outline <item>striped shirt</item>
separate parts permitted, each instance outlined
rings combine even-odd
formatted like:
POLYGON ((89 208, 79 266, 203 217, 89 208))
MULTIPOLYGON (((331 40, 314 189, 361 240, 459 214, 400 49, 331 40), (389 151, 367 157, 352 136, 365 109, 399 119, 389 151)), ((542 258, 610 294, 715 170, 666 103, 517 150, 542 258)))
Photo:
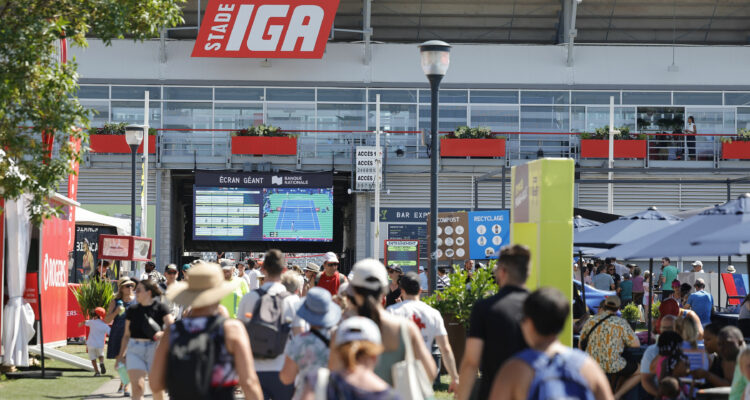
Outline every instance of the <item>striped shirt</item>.
POLYGON ((437 276, 436 285, 436 290, 441 291, 443 291, 446 287, 450 285, 450 281, 448 275, 443 275, 445 276, 437 276))

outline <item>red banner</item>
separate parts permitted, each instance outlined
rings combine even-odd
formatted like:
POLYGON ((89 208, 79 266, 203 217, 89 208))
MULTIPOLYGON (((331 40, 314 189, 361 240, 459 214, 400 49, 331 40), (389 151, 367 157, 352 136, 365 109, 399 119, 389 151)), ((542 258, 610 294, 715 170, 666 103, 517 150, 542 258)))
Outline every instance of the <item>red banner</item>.
POLYGON ((41 232, 40 271, 41 276, 40 285, 43 325, 43 334, 45 343, 55 342, 65 340, 67 336, 68 293, 68 273, 69 259, 72 255, 74 231, 74 222, 70 213, 71 207, 65 206, 63 214, 58 217, 48 219, 43 224, 41 232))
POLYGON ((325 48, 340 0, 209 0, 200 30, 191 57, 271 58, 319 59, 323 57, 325 48))
POLYGON ((86 337, 86 325, 80 326, 78 324, 85 321, 85 317, 75 296, 74 291, 81 285, 77 284, 68 284, 69 289, 68 292, 67 331, 67 337, 69 338, 86 337))

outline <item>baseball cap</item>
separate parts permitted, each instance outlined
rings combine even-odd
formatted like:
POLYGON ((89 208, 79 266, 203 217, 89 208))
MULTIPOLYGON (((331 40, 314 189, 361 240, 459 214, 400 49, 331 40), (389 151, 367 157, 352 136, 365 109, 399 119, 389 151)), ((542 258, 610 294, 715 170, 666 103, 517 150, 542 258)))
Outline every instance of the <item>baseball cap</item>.
POLYGON ((182 269, 184 271, 186 271, 190 269, 191 265, 192 264, 187 263, 185 264, 183 264, 182 269))
POLYGON ((225 259, 223 259, 220 261, 220 265, 222 269, 226 269, 234 267, 233 266, 233 262, 229 260, 225 259))
POLYGON ((425 267, 422 265, 420 265, 418 269, 419 269, 420 273, 422 271, 425 271, 425 267))
POLYGON ((338 258, 334 252, 328 252, 324 254, 324 262, 328 262, 339 263, 339 259, 338 258))
POLYGON ((607 296, 605 300, 604 305, 610 308, 619 308, 621 304, 619 297, 615 296, 607 296))
POLYGON ((94 310, 95 314, 101 319, 103 319, 106 315, 106 310, 102 307, 96 307, 94 310))
POLYGON ((392 264, 387 267, 388 270, 396 271, 400 273, 401 274, 403 274, 403 270, 401 266, 397 264, 392 264))
POLYGON ((421 289, 418 275, 414 272, 409 272, 400 278, 399 284, 404 290, 407 294, 411 295, 415 294, 419 294, 421 289))
POLYGON ((692 263, 692 266, 701 266, 702 268, 703 264, 700 260, 697 260, 692 263))
POLYGON ((350 283, 352 287, 359 287, 371 290, 381 290, 388 285, 388 280, 386 270, 382 263, 379 261, 371 258, 367 258, 359 261, 355 264, 352 271, 352 275, 350 283))
POLYGON ((340 324, 336 333, 335 344, 337 346, 356 341, 367 341, 381 346, 381 335, 378 327, 372 320, 363 317, 355 316, 347 319, 340 324))
POLYGON ((177 271, 178 269, 176 265, 174 264, 168 264, 165 269, 168 270, 173 270, 177 271))

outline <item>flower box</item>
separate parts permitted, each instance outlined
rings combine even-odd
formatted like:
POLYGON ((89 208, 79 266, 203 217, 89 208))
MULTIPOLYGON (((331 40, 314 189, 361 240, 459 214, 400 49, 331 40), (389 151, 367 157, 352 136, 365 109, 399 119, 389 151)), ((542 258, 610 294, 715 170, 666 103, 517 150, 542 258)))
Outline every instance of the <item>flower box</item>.
POLYGON ((734 141, 730 143, 722 143, 722 159, 735 159, 746 160, 750 159, 750 141, 734 141))
MULTIPOLYGON (((130 148, 125 139, 125 135, 107 135, 91 134, 89 137, 91 151, 97 153, 109 153, 130 154, 131 152, 130 148)), ((156 136, 150 135, 148 136, 149 144, 149 154, 156 154, 156 136)), ((143 144, 141 144, 138 149, 139 154, 143 152, 143 144)))
POLYGON ((231 153, 241 155, 297 155, 297 137, 274 137, 252 136, 235 136, 231 138, 231 153))
POLYGON ((441 157, 504 157, 506 153, 505 139, 500 138, 498 139, 441 139, 440 144, 440 153, 441 157))
MULTIPOLYGON (((614 140, 613 158, 644 159, 647 157, 647 140, 614 140)), ((583 158, 608 158, 609 150, 609 140, 591 139, 581 139, 580 156, 583 158)))

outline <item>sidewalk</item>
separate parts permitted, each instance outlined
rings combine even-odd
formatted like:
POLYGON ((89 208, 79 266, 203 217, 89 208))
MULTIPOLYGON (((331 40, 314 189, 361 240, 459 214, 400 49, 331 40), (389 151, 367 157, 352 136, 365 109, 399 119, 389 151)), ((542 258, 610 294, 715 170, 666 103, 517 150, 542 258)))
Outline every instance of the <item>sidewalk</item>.
MULTIPOLYGON (((84 398, 85 400, 102 399, 124 399, 123 393, 118 393, 117 390, 120 384, 120 379, 112 379, 106 383, 101 386, 90 395, 84 398)), ((151 391, 147 381, 146 385, 144 399, 152 399, 151 391)), ((165 400, 169 397, 165 395, 165 400)), ((128 399, 131 397, 127 397, 128 399)))

